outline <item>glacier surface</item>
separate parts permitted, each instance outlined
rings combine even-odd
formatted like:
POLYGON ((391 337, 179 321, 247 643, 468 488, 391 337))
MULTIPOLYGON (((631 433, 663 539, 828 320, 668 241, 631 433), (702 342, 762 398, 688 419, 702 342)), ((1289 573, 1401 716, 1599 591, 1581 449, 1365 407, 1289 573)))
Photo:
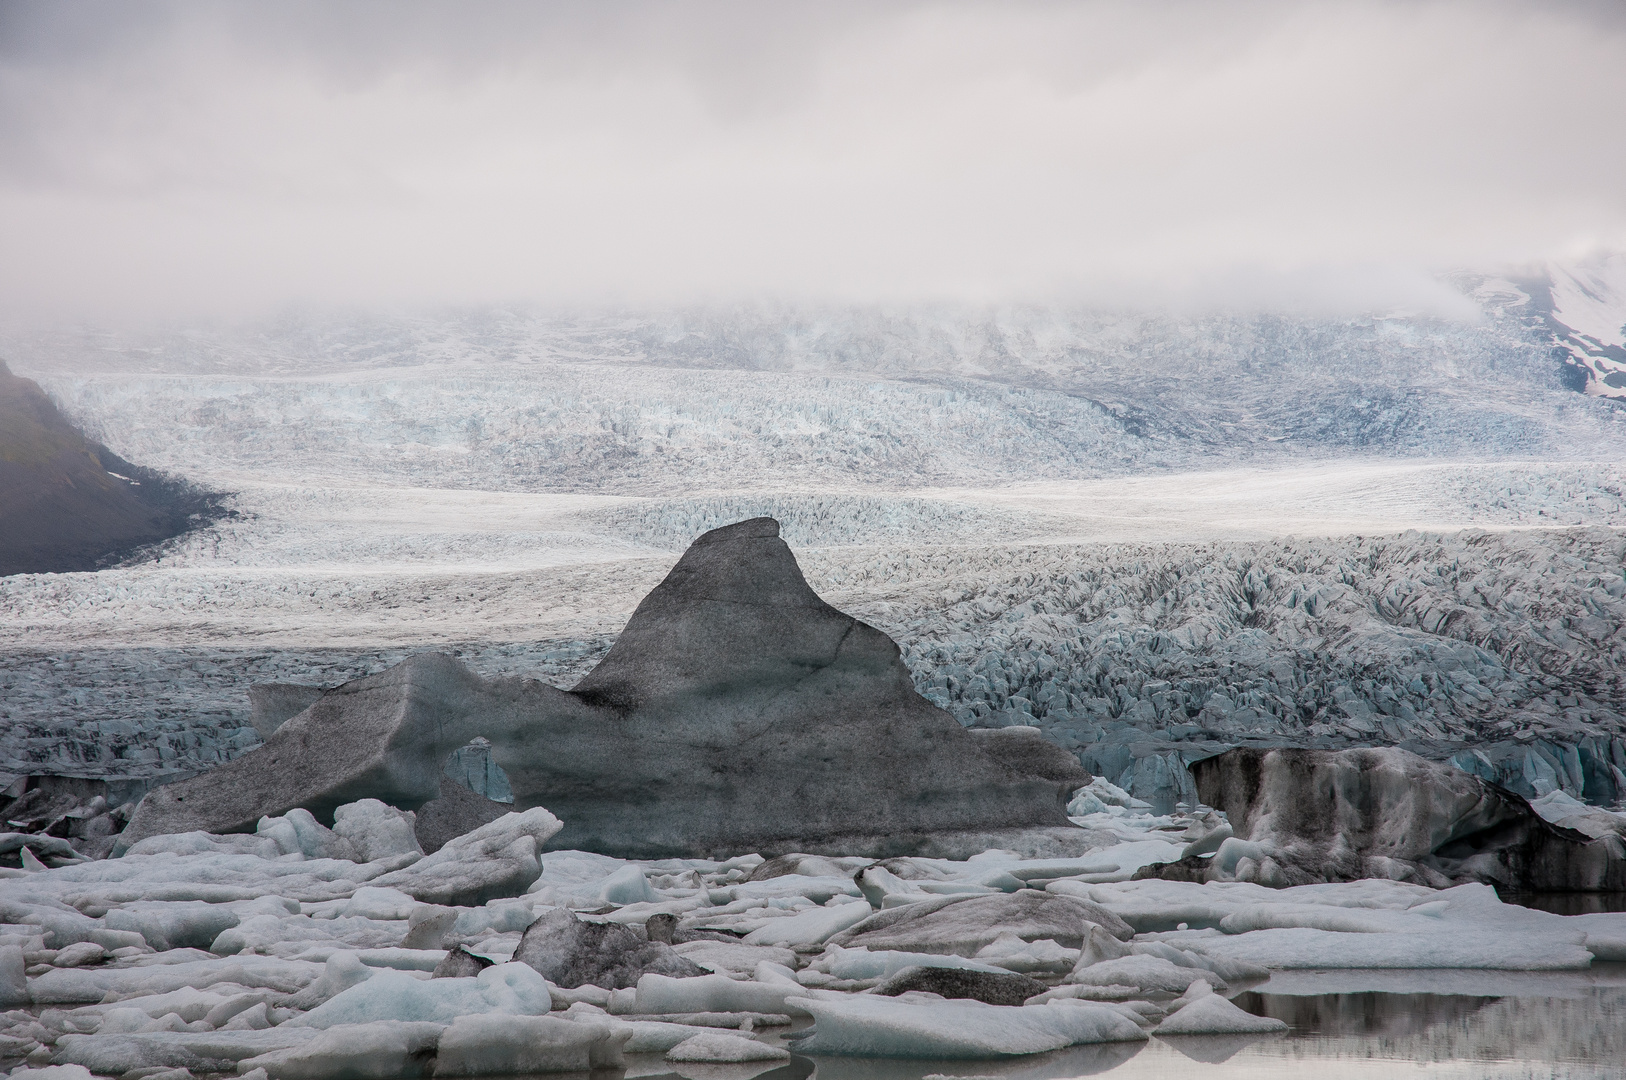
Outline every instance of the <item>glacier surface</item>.
POLYGON ((247 685, 268 680, 330 686, 428 648, 451 652, 487 674, 526 674, 567 686, 599 659, 634 607, 699 531, 762 513, 779 518, 815 589, 900 641, 921 691, 971 725, 1035 724, 1105 777, 1166 809, 1193 798, 1184 763, 1236 743, 1403 744, 1538 797, 1555 791, 1606 805, 1626 798, 1626 686, 1622 686, 1626 411, 1605 396, 1572 392, 1531 293, 1480 280, 1484 319, 1469 326, 1398 315, 1336 320, 1221 314, 1187 317, 1017 309, 990 312, 753 310, 569 317, 512 312, 287 321, 244 331, 15 337, 4 342, 15 368, 42 383, 74 420, 119 453, 232 494, 230 516, 102 573, 0 578, 0 771, 140 775, 209 767, 258 743, 248 720, 247 685))

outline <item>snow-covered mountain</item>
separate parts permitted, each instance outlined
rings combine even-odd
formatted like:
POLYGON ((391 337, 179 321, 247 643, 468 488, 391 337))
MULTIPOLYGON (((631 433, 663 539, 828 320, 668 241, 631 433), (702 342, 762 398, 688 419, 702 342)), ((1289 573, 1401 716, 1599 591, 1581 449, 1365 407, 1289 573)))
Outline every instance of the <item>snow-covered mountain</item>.
POLYGON ((1574 384, 1589 395, 1626 401, 1626 252, 1610 252, 1572 263, 1552 263, 1522 274, 1483 278, 1473 284, 1473 295, 1489 309, 1517 314, 1550 337, 1556 356, 1572 371, 1574 384))

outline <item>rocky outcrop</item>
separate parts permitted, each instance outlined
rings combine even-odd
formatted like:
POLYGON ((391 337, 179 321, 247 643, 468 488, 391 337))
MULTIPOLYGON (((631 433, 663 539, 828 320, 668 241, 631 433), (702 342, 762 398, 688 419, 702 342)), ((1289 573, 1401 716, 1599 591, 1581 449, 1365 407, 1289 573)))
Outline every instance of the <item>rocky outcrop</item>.
POLYGON ((105 560, 178 534, 219 513, 216 498, 126 461, 75 429, 34 381, 16 376, 0 362, 0 574, 89 571, 105 560))
POLYGON ((943 850, 944 839, 1038 829, 1045 845, 1074 832, 1062 808, 1080 773, 1017 733, 986 744, 916 692, 896 645, 885 634, 827 605, 808 585, 773 519, 759 518, 707 533, 696 540, 662 583, 646 597, 605 659, 569 693, 521 677, 487 680, 449 657, 423 654, 382 673, 334 688, 278 727, 263 746, 211 772, 158 789, 141 805, 126 835, 251 829, 260 816, 303 806, 324 820, 339 804, 372 797, 414 810, 441 794, 441 766, 449 753, 482 735, 511 786, 516 810, 545 805, 566 823, 552 845, 640 858, 749 851, 896 855, 943 850))
POLYGON ((1524 798, 1451 766, 1438 764, 1396 747, 1337 751, 1239 748, 1192 766, 1201 799, 1226 813, 1235 835, 1211 853, 1144 870, 1142 876, 1201 881, 1245 880, 1275 886, 1375 878, 1410 880, 1436 887, 1477 880, 1521 891, 1618 891, 1626 888, 1626 850, 1617 834, 1596 838, 1544 821, 1524 798))

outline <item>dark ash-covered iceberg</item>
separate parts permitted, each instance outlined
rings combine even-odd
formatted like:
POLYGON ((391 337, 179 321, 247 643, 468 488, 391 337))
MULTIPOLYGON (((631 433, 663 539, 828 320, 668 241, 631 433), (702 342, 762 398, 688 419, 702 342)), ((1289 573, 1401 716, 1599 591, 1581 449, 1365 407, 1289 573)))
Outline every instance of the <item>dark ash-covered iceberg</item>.
POLYGON ((1011 846, 1011 830, 1046 830, 1050 847, 1089 835, 1069 825, 1062 808, 1068 792, 1089 779, 1083 770, 1024 747, 981 741, 917 693, 895 643, 883 633, 829 606, 811 590, 772 518, 758 518, 709 532, 697 539, 663 582, 644 599, 604 661, 569 693, 523 677, 487 680, 450 657, 422 654, 382 673, 335 688, 277 728, 263 746, 215 770, 152 792, 125 833, 125 843, 162 832, 251 830, 260 817, 302 806, 323 819, 341 804, 368 797, 411 810, 439 796, 441 766, 448 754, 481 735, 512 786, 515 810, 544 805, 567 824, 551 845, 633 857, 696 856, 748 850, 861 853, 878 856, 1011 846))
POLYGON ((1626 891, 1626 850, 1619 835, 1591 836, 1544 821, 1524 798, 1454 767, 1432 762, 1400 748, 1328 750, 1238 748, 1191 766, 1202 801, 1225 812, 1235 834, 1205 854, 1194 853, 1180 862, 1147 868, 1140 876, 1202 881, 1245 880, 1275 887, 1380 877, 1440 887, 1476 880, 1520 891, 1626 891))

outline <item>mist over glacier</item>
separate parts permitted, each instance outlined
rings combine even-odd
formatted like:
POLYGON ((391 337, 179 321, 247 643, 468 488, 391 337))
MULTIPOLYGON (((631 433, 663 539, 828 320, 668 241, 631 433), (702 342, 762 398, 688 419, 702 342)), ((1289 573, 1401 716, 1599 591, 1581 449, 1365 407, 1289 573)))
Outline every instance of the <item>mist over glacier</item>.
POLYGON ((73 416, 120 453, 192 475, 337 481, 359 479, 505 490, 658 493, 702 487, 907 487, 1097 477, 1138 471, 1242 465, 1266 467, 1345 457, 1617 460, 1625 433, 1616 408, 1573 395, 1565 367, 1519 314, 1490 309, 1471 324, 1405 316, 1329 319, 1262 314, 1190 316, 1021 309, 845 310, 745 308, 637 316, 551 317, 523 312, 483 311, 438 318, 304 320, 243 331, 118 338, 61 335, 7 343, 19 365, 47 385, 73 416))
POLYGON ((6 350, 85 429, 120 453, 232 494, 232 515, 109 572, 0 581, 0 633, 6 638, 4 768, 139 773, 206 766, 258 743, 246 720, 249 683, 280 680, 332 684, 430 648, 452 651, 489 673, 525 673, 567 685, 599 659, 636 603, 698 532, 760 513, 777 517, 818 591, 899 639, 922 692, 970 725, 1034 724, 1114 781, 1164 802, 1191 794, 1181 763, 1239 742, 1409 745, 1537 795, 1559 789, 1607 803, 1626 795, 1626 685, 1622 684, 1626 426, 1616 402, 1579 390, 1539 303, 1479 281, 1477 318, 1460 322, 1404 312, 1368 317, 1050 309, 748 307, 566 314, 507 308, 406 315, 291 315, 275 323, 177 332, 12 336, 6 350))

